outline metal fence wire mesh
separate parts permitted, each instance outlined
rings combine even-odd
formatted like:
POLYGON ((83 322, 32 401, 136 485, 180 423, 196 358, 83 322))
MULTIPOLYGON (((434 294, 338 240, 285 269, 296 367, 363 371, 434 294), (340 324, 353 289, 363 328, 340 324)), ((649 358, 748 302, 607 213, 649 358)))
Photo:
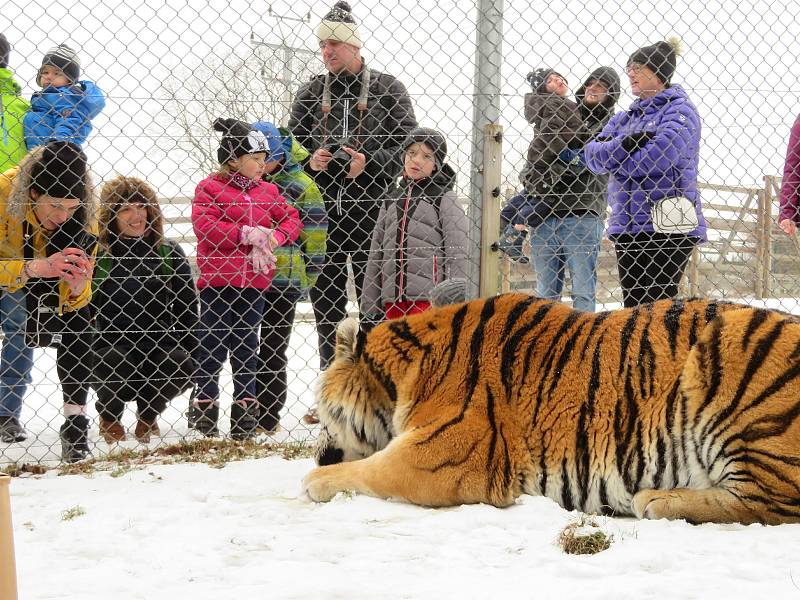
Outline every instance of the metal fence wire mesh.
POLYGON ((797 212, 800 151, 790 129, 798 112, 799 6, 790 1, 536 2, 485 0, 434 3, 357 0, 348 3, 101 0, 95 2, 6 0, 0 18, 0 90, 2 94, 0 161, 2 356, 0 360, 0 463, 74 461, 127 448, 212 436, 276 443, 314 440, 314 382, 333 358, 335 327, 347 314, 361 318, 364 327, 460 297, 517 289, 562 301, 582 310, 604 310, 664 297, 712 296, 796 311, 798 290, 797 212))

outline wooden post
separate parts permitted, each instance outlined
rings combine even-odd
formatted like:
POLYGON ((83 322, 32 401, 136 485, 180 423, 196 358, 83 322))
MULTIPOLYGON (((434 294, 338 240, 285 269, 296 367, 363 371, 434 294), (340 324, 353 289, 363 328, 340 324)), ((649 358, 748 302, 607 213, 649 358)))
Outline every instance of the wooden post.
POLYGON ((11 478, 6 474, 0 472, 0 597, 4 600, 18 600, 14 549, 9 490, 9 485, 11 478))
POLYGON ((497 294, 499 286, 499 266, 497 241, 499 236, 500 191, 502 152, 502 125, 490 123, 484 127, 483 144, 483 186, 482 191, 480 266, 479 292, 481 297, 489 297, 497 294))
MULTIPOLYGON (((501 293, 507 293, 511 291, 511 276, 512 262, 506 253, 501 253, 501 284, 500 282, 501 293)), ((515 191, 513 187, 506 187, 504 194, 504 200, 507 201, 514 195, 515 191)))
POLYGON ((773 176, 768 175, 764 177, 765 182, 763 198, 763 213, 759 216, 762 218, 764 250, 763 261, 760 276, 762 280, 762 297, 767 298, 771 296, 772 250, 772 222, 773 176))

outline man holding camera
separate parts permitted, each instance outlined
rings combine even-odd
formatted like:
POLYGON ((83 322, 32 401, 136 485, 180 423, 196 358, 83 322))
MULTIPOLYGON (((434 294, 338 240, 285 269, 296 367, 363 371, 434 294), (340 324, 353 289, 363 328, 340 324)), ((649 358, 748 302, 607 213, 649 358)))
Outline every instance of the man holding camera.
POLYGON ((329 221, 326 262, 315 286, 309 291, 317 324, 321 368, 326 369, 334 357, 336 325, 346 317, 347 257, 351 260, 357 294, 360 299, 371 237, 380 207, 393 181, 402 169, 401 145, 406 136, 417 124, 406 88, 395 77, 368 68, 361 56, 362 42, 348 3, 339 1, 323 19, 317 31, 323 60, 328 72, 314 77, 299 89, 292 105, 289 127, 295 137, 311 154, 304 167, 313 178, 323 194, 329 221))

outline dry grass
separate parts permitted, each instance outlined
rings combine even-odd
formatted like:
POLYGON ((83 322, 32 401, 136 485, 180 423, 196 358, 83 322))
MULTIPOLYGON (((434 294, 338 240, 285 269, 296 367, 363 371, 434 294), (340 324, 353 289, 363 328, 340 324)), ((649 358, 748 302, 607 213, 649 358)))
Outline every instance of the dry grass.
POLYGON ((73 464, 50 467, 44 465, 14 464, 3 466, 0 470, 13 477, 42 474, 53 469, 57 470, 59 475, 79 475, 90 476, 96 472, 110 472, 111 477, 119 477, 130 471, 160 464, 195 463, 204 463, 213 468, 223 468, 230 462, 269 457, 278 455, 288 460, 310 457, 313 451, 311 446, 301 443, 266 444, 251 440, 245 441, 206 438, 192 441, 184 440, 174 444, 150 449, 134 450, 125 448, 115 451, 100 459, 91 459, 73 464))
POLYGON ((566 526, 561 532, 558 539, 559 546, 568 554, 596 554, 610 548, 614 536, 609 535, 599 527, 593 516, 587 515, 582 515, 578 520, 566 526))

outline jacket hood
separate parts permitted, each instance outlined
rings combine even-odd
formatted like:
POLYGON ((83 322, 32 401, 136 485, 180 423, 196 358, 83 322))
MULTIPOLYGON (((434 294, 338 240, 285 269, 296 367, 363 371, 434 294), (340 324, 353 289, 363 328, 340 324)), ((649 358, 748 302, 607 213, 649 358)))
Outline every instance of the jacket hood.
POLYGON ((584 81, 575 94, 577 101, 582 105, 585 95, 585 90, 590 81, 595 80, 599 80, 607 84, 609 88, 609 96, 601 104, 607 108, 612 108, 618 102, 621 91, 621 85, 620 78, 614 69, 610 67, 603 66, 594 70, 584 81))
POLYGON ((7 68, 0 68, 0 93, 4 94, 21 95, 21 86, 14 80, 12 71, 7 68))
POLYGON ((447 191, 453 190, 456 179, 456 173, 450 165, 445 163, 432 174, 431 177, 420 180, 413 180, 404 176, 401 181, 401 188, 411 187, 414 194, 418 190, 419 194, 424 196, 433 197, 441 195, 447 191))
POLYGON ((687 93, 679 84, 669 84, 671 85, 654 96, 643 99, 639 98, 634 101, 629 108, 629 112, 643 111, 647 110, 651 107, 657 108, 678 100, 685 100, 690 101, 687 93))
POLYGON ((447 152, 447 145, 444 136, 436 130, 430 128, 418 127, 411 130, 405 139, 402 145, 402 149, 404 153, 413 143, 425 143, 433 150, 437 168, 442 167, 445 163, 447 152))

